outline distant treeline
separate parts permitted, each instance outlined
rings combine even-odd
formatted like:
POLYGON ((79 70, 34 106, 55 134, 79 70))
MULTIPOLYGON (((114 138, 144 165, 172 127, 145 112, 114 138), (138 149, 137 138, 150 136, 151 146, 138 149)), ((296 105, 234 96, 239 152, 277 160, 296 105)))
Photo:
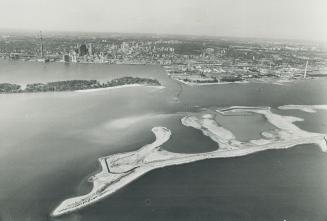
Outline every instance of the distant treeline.
POLYGON ((123 78, 116 79, 102 83, 96 80, 74 80, 60 81, 45 83, 37 83, 27 84, 25 89, 22 89, 21 85, 8 83, 0 83, 0 93, 22 93, 41 92, 45 92, 68 91, 83 90, 90 89, 103 88, 119 86, 123 85, 138 84, 153 86, 157 86, 162 85, 155 79, 142 78, 134 77, 121 77, 123 78))

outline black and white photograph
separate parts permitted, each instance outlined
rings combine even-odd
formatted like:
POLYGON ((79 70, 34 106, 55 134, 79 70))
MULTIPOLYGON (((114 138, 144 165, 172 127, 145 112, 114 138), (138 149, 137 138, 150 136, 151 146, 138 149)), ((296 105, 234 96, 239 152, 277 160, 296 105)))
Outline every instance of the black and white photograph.
POLYGON ((57 0, 0 0, 0 221, 327 221, 327 0, 57 0))

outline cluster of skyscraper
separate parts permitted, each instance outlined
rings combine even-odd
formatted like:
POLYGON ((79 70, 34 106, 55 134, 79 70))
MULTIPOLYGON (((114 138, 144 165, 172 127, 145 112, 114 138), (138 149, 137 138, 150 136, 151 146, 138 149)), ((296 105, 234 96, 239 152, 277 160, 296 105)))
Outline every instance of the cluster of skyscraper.
POLYGON ((86 56, 92 56, 93 54, 92 43, 87 43, 89 44, 77 44, 76 48, 69 52, 71 53, 67 54, 64 54, 63 57, 63 61, 66 62, 77 62, 78 58, 86 56))

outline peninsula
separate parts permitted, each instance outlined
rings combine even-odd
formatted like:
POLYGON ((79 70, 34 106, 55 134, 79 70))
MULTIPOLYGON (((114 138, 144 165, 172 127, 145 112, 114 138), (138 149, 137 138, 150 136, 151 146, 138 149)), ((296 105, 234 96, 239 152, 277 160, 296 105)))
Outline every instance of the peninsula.
POLYGON ((184 125, 190 127, 201 130, 205 136, 209 137, 218 144, 218 149, 210 152, 192 154, 180 153, 175 153, 164 150, 160 146, 167 141, 171 135, 171 131, 164 127, 155 127, 151 130, 155 135, 155 141, 151 144, 146 145, 135 151, 115 154, 98 159, 102 168, 101 172, 89 178, 89 181, 93 183, 93 189, 88 194, 67 199, 60 203, 51 214, 53 216, 58 216, 78 210, 111 195, 120 189, 146 173, 157 168, 188 163, 206 159, 236 157, 270 149, 284 149, 303 144, 314 144, 319 145, 322 151, 327 152, 326 135, 324 134, 308 132, 297 127, 294 122, 304 120, 290 116, 283 116, 273 113, 269 107, 232 107, 217 109, 216 114, 223 115, 233 113, 255 113, 263 115, 276 129, 271 131, 263 131, 261 139, 244 142, 237 140, 233 133, 219 124, 213 114, 207 112, 193 113, 188 113, 181 120, 184 125))

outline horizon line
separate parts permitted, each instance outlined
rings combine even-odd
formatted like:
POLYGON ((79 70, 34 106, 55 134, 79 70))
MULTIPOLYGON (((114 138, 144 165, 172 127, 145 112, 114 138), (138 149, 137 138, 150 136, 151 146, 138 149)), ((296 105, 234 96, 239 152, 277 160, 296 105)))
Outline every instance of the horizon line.
POLYGON ((38 33, 41 31, 44 33, 48 32, 49 33, 72 33, 95 34, 109 34, 114 35, 112 34, 123 35, 146 35, 155 36, 169 37, 167 36, 182 37, 205 38, 220 39, 224 38, 231 39, 255 40, 268 41, 283 41, 281 42, 290 41, 300 43, 308 43, 323 44, 327 44, 327 39, 326 41, 314 39, 295 38, 289 37, 265 37, 243 36, 216 35, 196 34, 179 34, 169 33, 147 32, 128 32, 106 31, 92 31, 88 30, 84 31, 78 30, 69 30, 71 31, 65 30, 43 29, 36 29, 14 28, 0 27, 0 32, 15 33, 38 33))

